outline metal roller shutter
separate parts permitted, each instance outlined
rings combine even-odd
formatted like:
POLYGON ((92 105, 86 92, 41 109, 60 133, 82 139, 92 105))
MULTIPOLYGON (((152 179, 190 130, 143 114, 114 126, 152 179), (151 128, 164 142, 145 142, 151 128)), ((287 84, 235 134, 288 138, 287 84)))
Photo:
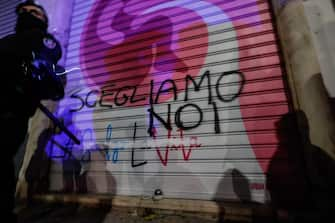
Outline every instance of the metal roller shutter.
MULTIPOLYGON (((65 99, 61 101, 57 114, 64 119, 66 124, 83 142, 81 146, 74 145, 63 133, 54 137, 50 152, 54 160, 52 168, 52 190, 67 189, 77 182, 77 190, 99 193, 145 196, 152 196, 155 190, 160 189, 166 197, 206 199, 245 199, 264 202, 266 198, 266 175, 273 166, 273 156, 277 154, 282 143, 276 126, 284 114, 289 113, 289 104, 269 2, 265 0, 175 0, 171 1, 161 0, 146 1, 132 0, 76 0, 74 8, 66 63, 67 69, 74 70, 68 75, 65 99), (63 153, 60 144, 72 151, 73 156, 63 153), (74 174, 78 181, 72 182, 74 174)), ((287 157, 284 152, 278 162, 279 171, 286 172, 287 157)))
POLYGON ((16 5, 21 1, 19 0, 9 0, 11 1, 5 0, 0 0, 0 28, 1 26, 0 34, 0 38, 1 38, 9 34, 14 32, 14 29, 16 21, 15 9, 16 5))

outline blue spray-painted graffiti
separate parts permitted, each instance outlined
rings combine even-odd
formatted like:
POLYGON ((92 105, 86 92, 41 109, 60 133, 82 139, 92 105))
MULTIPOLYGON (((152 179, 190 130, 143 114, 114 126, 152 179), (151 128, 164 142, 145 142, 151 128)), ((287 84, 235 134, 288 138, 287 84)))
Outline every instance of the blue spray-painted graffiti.
MULTIPOLYGON (((108 161, 112 161, 112 163, 117 163, 119 159, 119 151, 125 149, 123 148, 112 148, 112 151, 109 150, 109 148, 106 152, 106 160, 108 161)), ((107 143, 111 142, 112 136, 112 126, 110 123, 107 127, 106 134, 106 143, 107 143)))

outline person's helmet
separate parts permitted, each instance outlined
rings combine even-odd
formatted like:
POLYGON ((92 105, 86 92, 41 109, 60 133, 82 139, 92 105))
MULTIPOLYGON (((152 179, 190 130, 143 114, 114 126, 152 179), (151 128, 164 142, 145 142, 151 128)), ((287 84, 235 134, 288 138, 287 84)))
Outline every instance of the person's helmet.
POLYGON ((15 12, 18 15, 20 11, 21 8, 25 6, 35 6, 43 11, 46 24, 48 25, 48 19, 47 14, 44 8, 33 0, 27 0, 17 5, 15 12))

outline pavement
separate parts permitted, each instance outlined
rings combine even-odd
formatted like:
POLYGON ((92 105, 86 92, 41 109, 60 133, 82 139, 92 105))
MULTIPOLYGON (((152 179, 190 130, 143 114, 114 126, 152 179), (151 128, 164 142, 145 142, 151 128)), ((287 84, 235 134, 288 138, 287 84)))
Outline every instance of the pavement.
POLYGON ((310 222, 334 222, 332 212, 319 212, 311 210, 302 212, 291 212, 276 210, 276 216, 265 214, 260 212, 246 218, 240 218, 244 215, 238 211, 232 214, 226 215, 224 219, 217 215, 206 214, 194 212, 172 211, 163 210, 156 208, 139 208, 113 207, 106 204, 96 205, 90 206, 86 204, 74 203, 54 202, 36 201, 28 205, 25 203, 18 203, 15 211, 18 217, 18 223, 215 223, 219 222, 230 223, 245 223, 249 222, 262 223, 282 223, 301 222, 305 223, 310 222))
POLYGON ((215 217, 199 217, 191 214, 161 213, 158 211, 146 210, 144 209, 140 211, 138 210, 122 208, 98 207, 91 207, 74 204, 37 203, 33 205, 17 207, 18 219, 18 223, 92 223, 212 223, 221 221, 215 217))

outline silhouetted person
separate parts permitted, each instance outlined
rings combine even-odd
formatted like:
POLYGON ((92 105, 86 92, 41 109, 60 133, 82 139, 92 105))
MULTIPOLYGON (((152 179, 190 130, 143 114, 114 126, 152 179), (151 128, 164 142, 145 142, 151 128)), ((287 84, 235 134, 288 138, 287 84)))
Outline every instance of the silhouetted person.
POLYGON ((277 149, 271 160, 267 174, 267 189, 269 190, 273 207, 277 210, 288 210, 295 211, 303 209, 310 205, 308 190, 306 182, 306 176, 303 158, 303 149, 297 124, 296 113, 290 113, 284 115, 276 124, 277 136, 279 140, 279 144, 277 149))
MULTIPOLYGON (((309 136, 309 127, 307 117, 303 112, 299 111, 298 112, 286 114, 277 123, 277 135, 280 141, 279 146, 271 161, 268 172, 267 181, 267 187, 270 192, 272 204, 276 210, 285 210, 292 213, 304 213, 312 211, 316 211, 325 216, 329 209, 333 207, 334 196, 333 189, 335 185, 334 182, 335 177, 334 170, 335 170, 334 161, 321 149, 311 143, 309 136)), ((303 218, 306 222, 309 216, 300 216, 296 218, 303 218)))
POLYGON ((44 99, 60 100, 64 95, 64 88, 59 79, 55 74, 54 68, 61 57, 61 48, 58 42, 52 35, 47 32, 48 24, 48 18, 44 8, 30 0, 19 4, 16 9, 17 19, 15 30, 15 34, 8 35, 0 40, 0 53, 1 83, 0 94, 4 95, 0 113, 0 122, 3 129, 0 142, 0 146, 2 149, 3 161, 5 165, 4 187, 1 192, 3 195, 1 201, 4 205, 2 207, 3 217, 8 222, 16 222, 16 218, 13 212, 14 202, 15 180, 13 158, 24 139, 27 131, 28 120, 34 114, 39 102, 44 99))
POLYGON ((300 125, 303 131, 301 131, 304 148, 304 159, 306 171, 308 185, 316 208, 323 218, 331 217, 333 212, 335 211, 335 194, 334 190, 335 186, 335 161, 322 149, 312 144, 310 139, 310 135, 308 120, 304 112, 298 111, 297 115, 300 125))

